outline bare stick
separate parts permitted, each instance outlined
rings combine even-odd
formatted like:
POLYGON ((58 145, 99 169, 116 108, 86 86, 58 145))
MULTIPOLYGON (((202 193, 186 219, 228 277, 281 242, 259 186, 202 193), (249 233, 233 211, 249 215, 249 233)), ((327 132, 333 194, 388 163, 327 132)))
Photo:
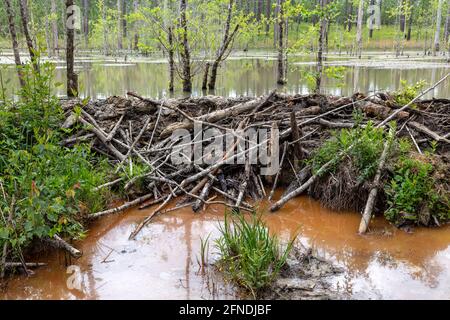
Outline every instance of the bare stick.
POLYGON ((89 215, 88 218, 91 219, 96 219, 103 216, 114 214, 116 214, 124 211, 138 205, 152 198, 153 197, 153 193, 151 193, 136 199, 130 202, 128 202, 118 207, 100 212, 94 213, 89 215))
POLYGON ((383 169, 385 165, 393 139, 394 139, 395 131, 393 128, 391 128, 386 141, 382 155, 381 155, 377 172, 373 181, 372 188, 370 192, 362 218, 359 229, 359 233, 362 234, 366 233, 369 225, 372 214, 375 201, 377 197, 379 185, 381 178, 383 169))
POLYGON ((404 106, 402 108, 398 109, 384 120, 377 126, 379 128, 384 126, 397 116, 399 112, 400 113, 408 108, 429 92, 433 90, 443 82, 450 76, 450 73, 449 73, 432 86, 426 90, 424 91, 404 106))
MULTIPOLYGON (((5 269, 11 269, 23 267, 23 266, 22 262, 6 262, 4 266, 5 266, 5 269)), ((26 267, 29 268, 37 268, 42 267, 48 265, 45 263, 25 263, 26 267)))
POLYGON ((276 175, 275 178, 273 186, 268 199, 270 202, 273 197, 275 190, 277 186, 279 176, 282 169, 286 153, 287 149, 287 142, 285 142, 284 145, 282 157, 280 165, 280 169, 278 170, 276 175))
POLYGON ((421 124, 414 121, 412 121, 408 123, 415 129, 427 135, 438 142, 441 142, 450 143, 450 141, 449 140, 445 138, 440 136, 440 135, 421 124))
POLYGON ((57 235, 56 235, 52 238, 48 239, 49 244, 50 243, 57 248, 63 249, 67 251, 71 256, 77 259, 81 257, 83 253, 79 250, 75 248, 68 243, 57 235))
POLYGON ((406 126, 406 128, 416 148, 420 154, 423 154, 416 140, 412 134, 412 133, 408 126, 406 126))
POLYGON ((106 141, 109 142, 113 139, 117 132, 124 118, 126 113, 123 113, 119 120, 118 121, 115 125, 113 129, 106 138, 106 141))

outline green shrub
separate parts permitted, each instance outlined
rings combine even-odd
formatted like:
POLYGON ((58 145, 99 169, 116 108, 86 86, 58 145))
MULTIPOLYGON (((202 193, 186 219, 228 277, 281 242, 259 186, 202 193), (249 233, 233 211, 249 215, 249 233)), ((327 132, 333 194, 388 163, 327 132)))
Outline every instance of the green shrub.
POLYGON ((445 221, 450 219, 450 203, 448 198, 448 194, 438 192, 438 184, 432 175, 435 169, 432 163, 428 162, 423 159, 416 159, 408 157, 401 157, 395 166, 393 176, 385 188, 385 192, 387 196, 387 200, 389 207, 385 214, 386 219, 398 225, 407 222, 418 224, 420 222, 420 214, 425 207, 428 207, 430 214, 440 221, 445 221))
POLYGON ((108 166, 107 161, 91 154, 89 146, 82 144, 71 149, 60 146, 60 142, 64 134, 59 128, 64 115, 58 100, 52 93, 52 79, 54 68, 50 63, 40 64, 39 73, 29 65, 24 66, 25 86, 21 89, 18 101, 6 101, 0 107, 0 248, 6 242, 10 243, 14 251, 28 245, 33 239, 51 237, 56 234, 73 238, 82 237, 84 231, 82 223, 84 213, 104 209, 107 191, 96 192, 93 188, 103 183, 107 178, 108 166), (13 200, 16 199, 12 217, 14 224, 14 228, 7 221, 13 200))
POLYGON ((216 242, 216 246, 220 253, 220 259, 219 264, 222 270, 234 281, 239 285, 248 290, 256 297, 259 291, 269 285, 276 277, 286 262, 287 257, 293 245, 293 240, 287 245, 286 249, 282 250, 277 237, 270 235, 267 227, 262 221, 260 216, 252 216, 251 220, 247 221, 244 216, 240 215, 233 219, 226 213, 224 222, 220 228, 221 236, 216 242))
MULTIPOLYGON (((363 181, 372 177, 376 173, 378 162, 382 152, 384 144, 384 138, 383 129, 375 128, 371 121, 364 127, 356 127, 352 129, 344 129, 340 131, 334 132, 332 137, 323 144, 313 155, 310 161, 315 174, 323 165, 332 160, 342 151, 353 145, 355 146, 349 151, 348 155, 359 173, 358 180, 363 181)), ((335 171, 340 163, 337 160, 335 166, 329 170, 335 171)))
POLYGON ((417 97, 421 90, 425 87, 426 83, 424 80, 420 81, 415 84, 409 86, 406 80, 401 80, 401 84, 402 88, 394 93, 394 101, 398 104, 403 106, 407 104, 417 97))

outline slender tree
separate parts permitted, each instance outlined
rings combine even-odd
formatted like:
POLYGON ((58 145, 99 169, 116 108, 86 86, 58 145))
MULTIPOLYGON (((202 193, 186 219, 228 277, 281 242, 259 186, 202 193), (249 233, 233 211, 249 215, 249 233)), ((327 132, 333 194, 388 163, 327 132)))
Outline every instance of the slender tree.
POLYGON ((27 0, 19 0, 20 13, 22 24, 23 32, 25 36, 28 49, 31 60, 36 70, 38 70, 38 65, 36 59, 37 59, 36 55, 36 51, 33 44, 33 41, 30 34, 29 29, 29 21, 28 8, 28 4, 27 0))
POLYGON ((444 30, 444 42, 449 46, 450 46, 449 42, 450 28, 450 1, 448 4, 448 7, 444 30))
MULTIPOLYGON (((135 26, 134 42, 133 46, 135 51, 138 51, 139 37, 138 26, 138 22, 136 22, 134 28, 135 26)), ((133 5, 134 12, 137 13, 139 10, 139 0, 134 0, 133 5)))
POLYGON ((285 32, 284 27, 285 29, 284 6, 284 0, 277 0, 277 10, 278 16, 277 14, 278 34, 278 58, 277 79, 277 83, 283 86, 286 82, 285 75, 285 58, 286 50, 284 38, 285 32))
POLYGON ((179 26, 181 30, 181 46, 182 46, 180 54, 181 58, 182 70, 182 76, 181 74, 183 91, 186 92, 191 92, 192 90, 191 60, 191 56, 188 37, 188 31, 187 12, 186 14, 187 8, 187 0, 180 0, 180 13, 179 26))
POLYGON ((73 7, 74 3, 74 0, 66 0, 66 48, 67 77, 67 94, 69 98, 77 97, 78 93, 78 78, 74 71, 74 35, 75 37, 74 22, 73 24, 75 11, 73 7))
POLYGON ((18 44, 16 31, 14 19, 14 15, 13 10, 11 4, 11 0, 4 0, 5 4, 6 12, 8 20, 8 25, 11 37, 13 52, 16 66, 20 84, 23 87, 25 83, 23 78, 22 67, 22 66, 18 44))
POLYGON ((117 29, 118 35, 117 44, 118 50, 122 50, 123 48, 123 22, 122 17, 123 11, 122 7, 123 5, 123 0, 117 0, 117 12, 118 16, 117 21, 117 29))
POLYGON ((52 26, 53 48, 52 52, 54 53, 59 51, 59 39, 58 28, 57 9, 56 0, 51 0, 51 6, 52 22, 51 20, 52 26))
POLYGON ((360 60, 361 59, 362 49, 362 43, 363 45, 362 36, 363 19, 364 9, 364 0, 360 0, 359 3, 358 11, 357 24, 357 32, 356 37, 357 55, 360 60))
POLYGON ((440 47, 440 38, 441 28, 442 14, 442 10, 443 0, 439 0, 438 2, 438 6, 436 16, 436 29, 434 41, 433 51, 433 55, 436 55, 438 51, 439 53, 440 47))
POLYGON ((324 9, 327 0, 320 0, 321 16, 319 31, 319 42, 317 62, 316 81, 315 93, 320 93, 323 70, 323 58, 325 34, 327 25, 327 20, 325 16, 324 9))
POLYGON ((231 23, 234 7, 234 0, 229 0, 228 7, 227 16, 225 25, 224 36, 220 47, 217 52, 216 57, 212 65, 211 72, 210 80, 208 86, 209 90, 214 90, 215 88, 217 77, 217 72, 219 67, 221 63, 228 54, 229 49, 231 44, 235 38, 241 25, 237 24, 236 25, 231 33, 230 32, 231 27, 231 23))
POLYGON ((84 0, 82 1, 83 7, 83 33, 85 42, 85 46, 86 48, 87 49, 89 45, 89 8, 90 4, 89 0, 84 0))

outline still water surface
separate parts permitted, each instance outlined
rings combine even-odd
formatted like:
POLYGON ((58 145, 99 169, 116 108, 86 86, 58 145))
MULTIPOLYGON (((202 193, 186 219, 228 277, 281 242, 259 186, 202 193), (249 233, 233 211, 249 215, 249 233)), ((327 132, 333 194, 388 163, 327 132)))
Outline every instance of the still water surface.
MULTIPOLYGON (((216 258, 213 241, 218 235, 218 224, 223 218, 223 207, 209 207, 206 213, 193 214, 190 208, 158 217, 140 233, 136 241, 129 241, 128 237, 138 223, 152 211, 132 210, 120 215, 103 218, 93 224, 86 239, 77 245, 85 252, 81 260, 72 262, 80 267, 82 278, 81 291, 68 289, 67 282, 70 276, 66 272, 64 254, 53 252, 34 259, 49 263, 48 267, 36 270, 36 274, 29 278, 18 276, 10 280, 8 290, 0 295, 0 299, 189 299, 236 298, 236 291, 224 283, 221 277, 212 272, 202 275, 198 264, 201 240, 210 234, 210 262, 216 258)), ((416 229, 412 234, 398 230, 388 224, 381 218, 377 218, 372 225, 370 234, 362 237, 357 234, 360 218, 358 214, 349 212, 334 212, 324 209, 316 202, 307 197, 299 197, 290 202, 276 214, 268 214, 268 202, 263 202, 260 206, 270 230, 286 241, 299 232, 302 244, 313 249, 319 256, 331 260, 346 271, 342 274, 329 280, 336 289, 352 298, 379 299, 450 299, 450 226, 437 229, 416 229)))
MULTIPOLYGON (((341 79, 324 77, 323 84, 325 93, 337 95, 351 95, 355 92, 392 91, 401 87, 401 80, 406 80, 411 84, 424 80, 429 84, 435 83, 450 71, 450 63, 443 57, 423 57, 419 52, 409 52, 404 56, 397 58, 391 53, 379 52, 370 52, 360 60, 348 55, 329 54, 325 65, 329 67, 346 67, 341 79)), ((134 91, 144 96, 156 98, 167 95, 168 76, 166 59, 162 58, 122 58, 87 56, 77 58, 75 69, 79 74, 80 92, 83 97, 104 98, 113 95, 123 95, 128 91, 134 91)), ((272 52, 253 51, 245 53, 237 53, 225 62, 219 72, 217 88, 214 94, 224 96, 256 96, 268 93, 276 87, 276 55, 272 52)), ((288 84, 277 89, 290 93, 309 93, 313 87, 306 75, 315 71, 315 57, 309 54, 301 56, 292 56, 289 61, 288 84)), ((11 65, 4 73, 4 79, 12 78, 12 83, 8 86, 11 91, 18 89, 12 56, 4 55, 0 57, 0 63, 11 65)), ((57 82, 65 83, 66 70, 63 60, 55 60, 57 65, 55 78, 57 82)), ((436 89, 428 96, 450 97, 450 84, 446 83, 436 89)), ((198 73, 194 79, 194 96, 208 94, 200 90, 202 75, 198 73)), ((65 95, 65 87, 60 87, 55 90, 58 95, 65 95)), ((183 92, 175 91, 174 96, 180 96, 183 92)), ((177 84, 178 91, 181 85, 177 84)))

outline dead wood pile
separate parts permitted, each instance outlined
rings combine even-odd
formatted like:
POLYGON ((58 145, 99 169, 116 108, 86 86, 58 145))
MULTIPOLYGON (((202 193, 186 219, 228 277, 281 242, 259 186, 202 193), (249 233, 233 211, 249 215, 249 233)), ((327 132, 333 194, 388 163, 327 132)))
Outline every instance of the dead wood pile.
MULTIPOLYGON (((77 115, 75 106, 81 106, 81 101, 73 100, 63 103, 67 118, 63 128, 76 128, 73 135, 62 142, 68 147, 78 143, 90 143, 93 150, 109 157, 112 163, 130 166, 138 162, 147 168, 146 173, 126 181, 116 175, 99 188, 119 186, 132 194, 133 200, 119 207, 89 215, 90 219, 121 212, 133 206, 155 207, 130 236, 134 238, 138 233, 154 216, 168 211, 167 206, 174 199, 181 199, 175 208, 191 206, 196 213, 210 204, 223 204, 237 210, 250 211, 254 209, 249 199, 272 198, 277 187, 290 185, 282 198, 273 204, 272 211, 276 211, 295 196, 311 191, 317 178, 303 162, 329 137, 332 130, 355 127, 354 110, 361 110, 364 116, 361 126, 369 121, 384 126, 383 120, 392 118, 397 121, 397 136, 409 136, 419 151, 431 145, 432 141, 438 142, 439 153, 444 154, 449 152, 450 126, 450 99, 436 99, 416 101, 415 106, 401 108, 389 94, 379 93, 372 95, 355 94, 351 97, 342 97, 319 95, 290 95, 274 92, 258 98, 226 98, 214 96, 195 98, 152 100, 130 92, 126 98, 114 96, 107 99, 88 102, 77 115), (194 139, 194 124, 201 125, 203 130, 213 128, 224 134, 233 135, 235 142, 227 145, 221 160, 208 164, 191 162, 180 164, 172 164, 171 157, 179 140, 173 140, 172 134, 178 130, 187 130, 194 139), (237 158, 252 152, 251 143, 246 143, 244 149, 238 147, 247 138, 242 135, 250 128, 268 130, 269 134, 264 141, 258 140, 257 148, 267 142, 269 147, 278 145, 280 169, 269 175, 261 175, 262 164, 245 163, 241 165, 235 164, 237 158), (144 189, 134 188, 138 181, 143 182, 144 189), (279 136, 275 135, 275 129, 279 130, 279 136)), ((211 143, 211 139, 204 139, 199 142, 203 147, 211 143)), ((337 158, 346 156, 344 151, 337 158)), ((368 193, 362 196, 367 201, 368 193)))

